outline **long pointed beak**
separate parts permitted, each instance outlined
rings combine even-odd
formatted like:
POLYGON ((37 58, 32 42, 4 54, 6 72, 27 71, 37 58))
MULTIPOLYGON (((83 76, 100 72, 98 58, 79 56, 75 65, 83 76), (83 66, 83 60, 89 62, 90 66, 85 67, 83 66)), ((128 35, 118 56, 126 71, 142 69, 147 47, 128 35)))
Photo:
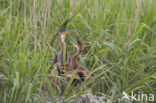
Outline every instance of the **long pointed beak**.
POLYGON ((70 33, 68 31, 66 32, 61 33, 61 35, 65 35, 65 36, 70 33))
POLYGON ((78 47, 77 46, 74 42, 70 42, 70 45, 71 43, 74 47, 78 47))
POLYGON ((71 43, 74 47, 78 48, 77 44, 73 43, 75 42, 70 42, 70 45, 71 43))

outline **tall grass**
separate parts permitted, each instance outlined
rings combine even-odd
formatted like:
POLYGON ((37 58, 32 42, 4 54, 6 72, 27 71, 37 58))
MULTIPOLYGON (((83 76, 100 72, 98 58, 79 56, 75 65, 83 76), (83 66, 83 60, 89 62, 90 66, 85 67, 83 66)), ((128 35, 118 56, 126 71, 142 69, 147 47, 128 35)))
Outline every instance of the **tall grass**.
MULTIPOLYGON (((155 94, 156 90, 156 15, 156 0, 81 0, 77 1, 63 0, 0 0, 0 102, 3 103, 44 103, 49 101, 56 102, 60 99, 68 102, 73 98, 86 93, 91 89, 92 93, 97 96, 106 95, 106 98, 102 101, 118 101, 122 96, 122 92, 130 93, 132 91, 137 92, 141 92, 149 94, 155 94), (52 32, 56 32, 66 20, 73 16, 72 20, 67 24, 67 29, 70 33, 67 38, 67 49, 73 53, 75 49, 69 44, 69 41, 74 41, 77 37, 84 42, 85 46, 84 50, 80 57, 80 64, 88 68, 94 75, 93 81, 94 81, 92 88, 87 88, 87 90, 83 91, 76 89, 72 92, 69 90, 71 84, 66 84, 62 87, 52 88, 49 81, 47 72, 51 64, 57 50, 59 50, 58 43, 58 37, 52 32)), ((89 81, 85 81, 84 86, 89 83, 89 81)), ((55 75, 59 79, 63 80, 63 78, 55 75)))

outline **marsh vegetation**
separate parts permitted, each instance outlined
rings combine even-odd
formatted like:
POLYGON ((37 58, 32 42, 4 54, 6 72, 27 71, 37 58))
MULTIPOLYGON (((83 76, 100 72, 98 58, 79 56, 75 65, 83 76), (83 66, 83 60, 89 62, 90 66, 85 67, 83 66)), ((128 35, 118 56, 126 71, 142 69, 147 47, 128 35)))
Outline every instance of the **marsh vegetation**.
MULTIPOLYGON (((0 0, 0 103, 45 103, 52 102, 50 103, 63 102, 79 102, 87 96, 99 102, 101 101, 110 103, 113 102, 119 103, 124 91, 129 94, 131 91, 136 92, 141 92, 145 94, 156 94, 156 5, 156 0, 80 0, 23 0, 0 0), (90 81, 85 81, 81 87, 70 91, 71 83, 66 83, 62 86, 56 86, 58 87, 53 89, 48 78, 50 75, 47 73, 51 66, 56 52, 59 50, 59 39, 55 32, 59 30, 62 25, 66 25, 66 29, 69 33, 66 39, 66 47, 72 54, 75 52, 75 48, 71 46, 70 41, 74 42, 78 37, 84 44, 84 49, 79 58, 79 62, 82 66, 87 68, 94 75, 91 81, 95 81, 91 87, 83 89, 85 87, 90 84, 90 81)), ((56 74, 55 77, 63 81, 63 77, 56 74)))

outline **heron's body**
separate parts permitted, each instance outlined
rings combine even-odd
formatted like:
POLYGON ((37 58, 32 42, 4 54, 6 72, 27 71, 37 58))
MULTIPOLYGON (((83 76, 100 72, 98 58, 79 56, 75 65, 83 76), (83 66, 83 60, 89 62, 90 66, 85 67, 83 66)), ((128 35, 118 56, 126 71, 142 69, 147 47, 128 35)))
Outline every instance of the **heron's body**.
MULTIPOLYGON (((57 72, 58 75, 63 74, 64 74, 64 63, 69 64, 70 64, 71 60, 71 57, 69 52, 67 51, 66 46, 65 39, 66 33, 64 29, 60 29, 59 33, 57 34, 59 34, 59 38, 60 50, 56 53, 54 58, 53 61, 52 66, 49 70, 48 73, 50 74, 54 74, 54 76, 57 72), (64 55, 64 49, 65 51, 65 56, 64 55), (65 58, 64 60, 64 56, 65 58)), ((52 85, 52 87, 57 87, 54 85, 60 85, 58 86, 62 85, 60 83, 60 79, 59 81, 57 77, 50 76, 52 77, 49 77, 49 79, 52 85)))
MULTIPOLYGON (((64 63, 63 59, 64 61, 63 56, 62 54, 64 54, 60 51, 62 50, 58 51, 55 55, 52 65, 58 64, 56 65, 58 65, 57 69, 58 67, 58 73, 60 74, 64 74, 64 63)), ((66 52, 65 59, 65 63, 70 64, 71 60, 71 57, 69 52, 66 52)))
POLYGON ((72 61, 71 65, 66 67, 67 69, 67 77, 68 75, 67 81, 69 81, 71 77, 75 75, 74 81, 73 81, 75 86, 76 86, 80 87, 85 80, 89 73, 89 70, 86 68, 82 66, 78 63, 78 58, 80 54, 83 50, 83 44, 79 41, 78 40, 78 44, 74 44, 74 45, 77 49, 77 50, 72 57, 71 63, 72 61))
MULTIPOLYGON (((65 74, 67 77, 67 82, 69 82, 74 75, 74 80, 73 82, 74 86, 79 87, 80 87, 85 80, 89 73, 89 70, 88 69, 84 67, 79 64, 78 59, 79 56, 83 50, 83 46, 82 41, 81 43, 78 39, 77 44, 73 44, 75 48, 76 46, 77 50, 72 57, 72 60, 69 52, 68 50, 67 52, 65 40, 65 36, 64 34, 60 34, 59 41, 60 39, 60 50, 56 53, 53 61, 52 66, 49 72, 49 74, 54 73, 54 71, 57 71, 58 75, 63 74, 65 74), (65 56, 64 54, 64 49, 65 51, 65 56), (66 72, 65 70, 66 67, 66 72), (64 58, 65 57, 65 60, 64 58), (55 68, 57 69, 54 69, 55 68)), ((51 81, 53 87, 54 87, 54 83, 58 85, 60 84, 56 77, 50 77, 50 81, 51 81)), ((60 30, 61 32, 63 31, 61 30, 60 30)))

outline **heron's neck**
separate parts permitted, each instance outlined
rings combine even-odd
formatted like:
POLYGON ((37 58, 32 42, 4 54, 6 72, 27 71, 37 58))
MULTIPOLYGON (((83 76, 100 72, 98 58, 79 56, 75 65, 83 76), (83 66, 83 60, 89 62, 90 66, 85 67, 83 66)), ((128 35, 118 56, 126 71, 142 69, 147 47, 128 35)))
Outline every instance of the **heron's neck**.
MULTIPOLYGON (((61 44, 61 65, 64 65, 64 58, 63 60, 64 56, 64 49, 66 49, 66 43, 64 42, 62 43, 61 44)), ((65 51, 66 53, 66 50, 65 51)))
POLYGON ((78 57, 82 51, 81 48, 77 48, 77 50, 73 56, 72 59, 72 65, 73 69, 76 69, 79 65, 78 61, 78 57))

